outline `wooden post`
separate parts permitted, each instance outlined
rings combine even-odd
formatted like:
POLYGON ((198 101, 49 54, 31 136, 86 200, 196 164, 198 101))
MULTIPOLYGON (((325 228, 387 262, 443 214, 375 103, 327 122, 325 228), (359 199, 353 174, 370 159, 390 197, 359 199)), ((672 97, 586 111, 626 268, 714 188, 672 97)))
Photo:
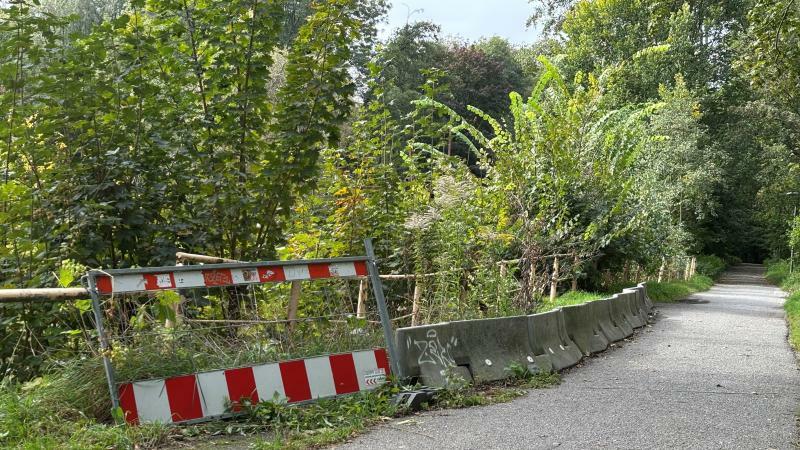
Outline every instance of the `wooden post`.
POLYGON ((176 252, 176 256, 177 262, 191 261, 210 264, 227 263, 236 263, 243 262, 238 260, 226 258, 205 255, 188 253, 182 252, 176 252))
POLYGON ((296 280, 291 282, 291 286, 290 299, 287 312, 287 317, 289 321, 289 325, 288 327, 290 332, 294 330, 295 322, 297 318, 297 312, 301 290, 301 282, 296 280))
POLYGON ((666 267, 666 257, 662 257, 662 263, 659 269, 657 280, 660 284, 663 280, 664 275, 666 267))
POLYGON ((550 289, 550 301, 552 302, 556 300, 557 294, 558 283, 559 271, 559 261, 558 257, 554 257, 553 264, 553 269, 551 278, 550 289))
POLYGON ((497 295, 499 299, 503 294, 503 287, 505 284, 505 280, 507 276, 507 271, 508 269, 507 264, 501 262, 499 265, 500 281, 497 287, 497 295))
POLYGON ((573 271, 572 269, 573 274, 572 278, 571 291, 577 291, 578 283, 578 271, 577 273, 579 261, 578 258, 577 253, 574 252, 573 255, 573 271))
POLYGON ((422 295, 422 279, 418 277, 415 281, 415 285, 413 295, 412 305, 412 309, 411 326, 415 326, 419 324, 420 307, 420 303, 422 295))
POLYGON ((531 296, 533 298, 536 293, 536 270, 538 263, 537 259, 533 259, 530 264, 528 279, 528 284, 531 296))
POLYGON ((696 257, 693 256, 691 259, 691 263, 690 278, 694 276, 696 273, 696 257))
POLYGON ((691 258, 688 258, 684 269, 684 280, 688 281, 691 277, 691 258))
POLYGON ((356 314, 357 318, 362 319, 366 318, 366 301, 368 294, 368 281, 366 278, 362 278, 359 283, 359 287, 357 309, 356 314))
POLYGON ((35 288, 33 289, 0 289, 0 303, 15 303, 38 302, 56 302, 82 299, 86 299, 91 295, 85 288, 35 288))

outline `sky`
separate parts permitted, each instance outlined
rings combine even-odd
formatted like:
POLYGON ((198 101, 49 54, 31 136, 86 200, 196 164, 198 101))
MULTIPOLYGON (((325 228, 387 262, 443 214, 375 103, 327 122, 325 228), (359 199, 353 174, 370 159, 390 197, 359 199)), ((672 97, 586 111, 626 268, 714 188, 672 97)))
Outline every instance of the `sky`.
POLYGON ((392 6, 388 15, 388 24, 384 24, 380 34, 381 39, 388 37, 394 29, 404 25, 408 21, 428 20, 441 26, 442 36, 457 36, 474 42, 482 37, 500 36, 506 38, 513 44, 532 43, 537 35, 533 29, 526 29, 526 21, 534 9, 527 0, 392 0, 392 6))

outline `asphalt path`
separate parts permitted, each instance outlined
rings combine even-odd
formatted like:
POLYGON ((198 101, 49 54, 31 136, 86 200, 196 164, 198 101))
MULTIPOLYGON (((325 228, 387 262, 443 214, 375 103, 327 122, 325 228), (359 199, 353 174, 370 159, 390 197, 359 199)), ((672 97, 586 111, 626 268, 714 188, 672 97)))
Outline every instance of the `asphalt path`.
POLYGON ((782 308, 785 293, 763 281, 763 266, 741 265, 726 273, 710 291, 694 295, 683 303, 657 304, 657 320, 641 330, 631 339, 583 362, 563 375, 563 382, 557 387, 530 391, 528 395, 508 403, 474 408, 428 412, 386 423, 339 447, 351 449, 424 449, 597 448, 620 449, 665 448, 728 449, 793 449, 797 441, 796 414, 800 405, 800 373, 793 353, 786 340, 787 331, 782 308))

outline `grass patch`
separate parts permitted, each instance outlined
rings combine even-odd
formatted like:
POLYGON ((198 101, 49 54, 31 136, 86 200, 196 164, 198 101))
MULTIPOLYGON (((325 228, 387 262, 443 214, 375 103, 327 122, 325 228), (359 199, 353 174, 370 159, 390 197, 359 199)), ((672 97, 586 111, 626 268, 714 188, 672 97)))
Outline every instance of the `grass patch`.
POLYGON ((709 276, 699 274, 694 276, 689 280, 670 281, 658 283, 659 282, 647 282, 647 293, 650 299, 657 302, 674 302, 682 299, 696 292, 708 290, 713 285, 713 281, 709 276))
MULTIPOLYGON (((101 423, 64 403, 58 398, 50 398, 46 395, 58 392, 49 385, 40 389, 30 383, 20 386, 0 385, 0 448, 46 449, 67 448, 73 449, 114 448, 152 448, 164 445, 168 442, 171 435, 180 431, 163 425, 149 425, 137 427, 118 426, 101 423)), ((95 396, 107 395, 105 390, 95 392, 95 396)), ((45 380, 37 383, 49 382, 45 380)))
POLYGON ((785 300, 784 307, 786 313, 786 317, 789 328, 789 342, 796 351, 800 348, 800 291, 796 290, 785 300))
MULTIPOLYGON (((255 416, 267 419, 270 424, 278 423, 283 424, 274 435, 267 437, 257 437, 248 447, 261 450, 313 448, 335 444, 356 436, 370 425, 405 415, 408 411, 399 409, 388 401, 390 397, 386 396, 364 403, 355 396, 336 401, 322 402, 304 407, 289 407, 271 404, 256 407, 255 416)), ((543 374, 532 374, 525 368, 519 369, 511 367, 512 376, 506 380, 474 386, 463 383, 455 383, 449 388, 439 392, 433 404, 424 404, 422 409, 462 408, 508 402, 525 395, 528 389, 546 388, 560 384, 560 377, 557 373, 543 374)), ((395 388, 391 392, 396 393, 399 391, 395 388)))
POLYGON ((604 298, 610 297, 612 295, 592 292, 578 291, 570 291, 559 296, 552 302, 546 299, 537 307, 536 312, 539 313, 546 312, 560 307, 580 304, 604 298))
POLYGON ((789 273, 789 261, 781 260, 767 261, 767 266, 766 277, 769 282, 778 285, 789 294, 784 304, 784 309, 786 313, 786 318, 789 329, 789 343, 796 351, 800 350, 800 272, 789 273))
MULTIPOLYGON (((213 436, 238 437, 252 448, 263 449, 320 447, 347 440, 372 425, 408 413, 392 403, 392 397, 401 390, 396 385, 387 385, 374 391, 297 406, 265 401, 246 408, 246 414, 235 419, 188 426, 173 426, 149 424, 134 427, 105 423, 87 415, 81 408, 89 410, 95 406, 93 402, 83 403, 83 398, 106 397, 106 387, 102 373, 81 375, 76 372, 79 368, 92 367, 74 365, 60 370, 59 374, 43 377, 24 385, 0 385, 0 448, 41 449, 62 448, 81 449, 133 448, 144 449, 176 446, 181 443, 193 446, 215 445, 207 441, 213 436), (85 388, 70 384, 99 379, 100 385, 90 382, 85 388), (93 391, 94 395, 86 395, 86 390, 93 391)), ((560 383, 559 374, 532 374, 521 366, 510 368, 511 377, 503 382, 470 386, 458 383, 456 387, 442 391, 434 403, 425 408, 459 408, 506 402, 524 395, 528 389, 549 387, 560 383)))

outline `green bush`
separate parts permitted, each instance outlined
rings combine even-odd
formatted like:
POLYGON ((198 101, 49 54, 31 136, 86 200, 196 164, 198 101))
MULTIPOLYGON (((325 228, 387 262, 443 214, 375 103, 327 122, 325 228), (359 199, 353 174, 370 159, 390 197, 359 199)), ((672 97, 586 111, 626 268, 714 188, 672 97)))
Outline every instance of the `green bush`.
POLYGON ((780 286, 789 274, 789 265, 788 261, 782 260, 766 260, 767 268, 765 276, 770 283, 780 286))
POLYGON ((729 266, 721 257, 714 255, 701 255, 696 258, 696 269, 697 273, 715 279, 729 266))

